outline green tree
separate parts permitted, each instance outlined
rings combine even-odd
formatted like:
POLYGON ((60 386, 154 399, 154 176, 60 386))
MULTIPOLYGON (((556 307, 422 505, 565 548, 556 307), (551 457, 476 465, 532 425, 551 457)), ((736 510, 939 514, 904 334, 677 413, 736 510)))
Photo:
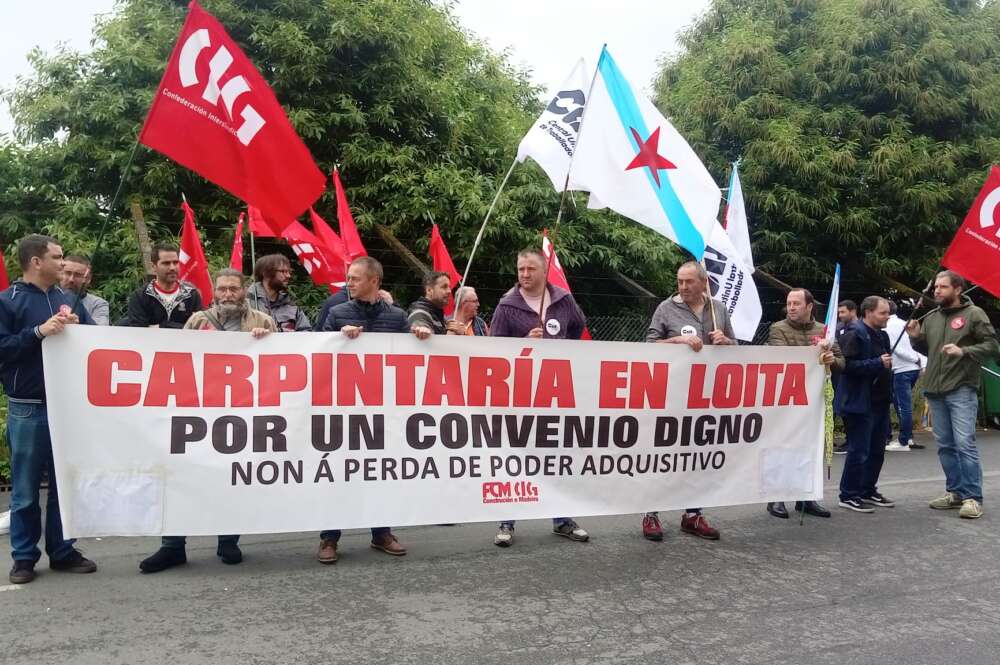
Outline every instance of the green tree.
MULTIPOLYGON (((372 228, 384 224, 419 256, 425 257, 431 219, 438 222, 459 266, 463 266, 481 221, 521 137, 539 111, 538 91, 505 61, 462 31, 447 8, 428 0, 205 0, 204 7, 219 19, 267 79, 323 171, 339 163, 353 212, 371 249, 388 264, 389 281, 407 297, 416 296, 417 277, 389 253, 372 228)), ((15 149, 28 190, 44 186, 37 201, 22 192, 15 207, 22 211, 4 231, 19 234, 43 224, 91 244, 109 204, 182 23, 187 0, 122 0, 114 14, 96 25, 94 50, 85 56, 68 51, 31 55, 35 73, 9 93, 20 148, 15 149)), ((182 218, 177 208, 183 191, 194 206, 210 260, 216 267, 228 261, 232 228, 242 204, 204 180, 141 146, 125 184, 123 200, 138 195, 155 237, 177 234, 182 218)), ((576 276, 605 276, 611 268, 664 287, 679 254, 669 243, 625 220, 584 210, 570 209, 560 234, 562 254, 576 276)), ((526 245, 537 244, 540 229, 554 220, 559 199, 535 166, 518 168, 477 257, 474 279, 499 293, 514 281, 513 252, 526 245)), ((126 223, 116 221, 110 270, 100 257, 98 273, 120 275, 125 282, 136 283, 142 270, 126 223)), ((320 289, 304 288, 301 275, 294 291, 307 306, 316 306, 324 295, 320 289)), ((318 201, 315 209, 328 220, 336 217, 331 191, 318 201)), ((258 254, 278 248, 278 244, 258 243, 258 254)))
POLYGON ((665 62, 655 85, 658 104, 705 157, 720 181, 728 172, 728 163, 742 156, 741 171, 753 226, 757 264, 792 281, 828 279, 836 259, 846 264, 846 274, 890 277, 917 286, 929 277, 983 181, 989 164, 1000 160, 1000 117, 995 104, 1000 95, 1000 6, 995 2, 927 0, 715 0, 710 10, 682 36, 683 52, 665 62))

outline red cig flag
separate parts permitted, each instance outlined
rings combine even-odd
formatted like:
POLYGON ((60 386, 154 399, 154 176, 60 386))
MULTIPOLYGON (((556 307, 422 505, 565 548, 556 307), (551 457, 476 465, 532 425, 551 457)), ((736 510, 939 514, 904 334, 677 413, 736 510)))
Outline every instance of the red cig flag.
POLYGON ((8 273, 6 269, 5 260, 1 249, 0 251, 0 290, 6 290, 9 286, 9 278, 8 273))
MULTIPOLYGON (((433 259, 433 270, 448 273, 450 280, 450 286, 452 290, 461 282, 461 275, 456 269, 441 235, 437 224, 433 224, 432 229, 429 247, 429 253, 433 259)), ((455 306, 454 299, 454 294, 449 299, 448 303, 444 310, 445 315, 449 315, 453 314, 455 306)))
POLYGON ((234 240, 231 254, 230 267, 235 270, 243 271, 243 231, 245 215, 241 212, 239 217, 237 226, 234 233, 234 240))
MULTIPOLYGON (((543 229, 543 234, 542 249, 549 267, 547 276, 548 282, 554 285, 572 293, 568 280, 555 251, 554 246, 549 239, 547 233, 547 229, 543 229)), ((592 338, 586 325, 580 339, 587 340, 593 339, 592 338)))
POLYGON ((1000 168, 992 166, 990 174, 942 259, 942 265, 958 273, 972 282, 976 283, 994 295, 1000 297, 1000 271, 996 270, 1000 262, 1000 168))
POLYGON ((183 200, 182 207, 184 218, 180 241, 180 255, 179 279, 191 283, 199 290, 203 304, 207 307, 213 300, 213 288, 207 262, 195 224, 193 212, 187 202, 183 200))
POLYGON ((189 11, 140 135, 140 141, 263 211, 266 216, 282 225, 296 218, 318 198, 325 188, 325 177, 295 131, 266 81, 217 20, 192 0, 189 11))
POLYGON ((344 244, 350 261, 361 256, 367 256, 367 252, 361 241, 358 230, 349 207, 345 192, 340 179, 338 170, 334 169, 333 175, 337 204, 337 212, 340 234, 344 244))

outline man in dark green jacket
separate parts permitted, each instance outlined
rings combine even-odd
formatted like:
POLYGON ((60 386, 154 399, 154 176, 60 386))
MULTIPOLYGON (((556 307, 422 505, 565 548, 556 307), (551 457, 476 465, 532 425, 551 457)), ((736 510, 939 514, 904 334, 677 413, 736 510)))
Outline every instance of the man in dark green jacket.
POLYGON ((982 516, 982 470, 975 438, 978 402, 977 392, 980 381, 980 365, 1000 353, 994 329, 985 313, 962 295, 966 287, 964 279, 953 271, 943 271, 936 276, 934 296, 938 309, 929 314, 922 325, 917 321, 911 321, 907 327, 914 350, 926 354, 929 360, 924 377, 924 388, 931 413, 939 457, 946 477, 946 494, 930 502, 930 508, 937 509, 960 508, 960 518, 974 519, 982 516))

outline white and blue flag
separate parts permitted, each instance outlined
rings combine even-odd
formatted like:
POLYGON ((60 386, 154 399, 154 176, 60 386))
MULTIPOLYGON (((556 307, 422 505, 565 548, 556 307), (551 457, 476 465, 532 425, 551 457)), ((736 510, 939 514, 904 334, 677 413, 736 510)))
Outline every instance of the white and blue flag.
POLYGON ((721 191, 699 158, 684 139, 647 98, 631 86, 605 47, 601 54, 590 97, 587 101, 570 175, 570 189, 591 192, 589 208, 609 208, 657 232, 680 245, 700 260, 718 217, 721 191))

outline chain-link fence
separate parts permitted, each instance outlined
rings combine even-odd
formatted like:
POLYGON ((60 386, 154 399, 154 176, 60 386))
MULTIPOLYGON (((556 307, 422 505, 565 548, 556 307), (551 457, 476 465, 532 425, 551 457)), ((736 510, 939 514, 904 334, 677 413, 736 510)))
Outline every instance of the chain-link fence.
MULTIPOLYGON (((630 314, 617 316, 595 316, 587 318, 587 325, 593 339, 604 341, 618 341, 641 342, 645 340, 651 316, 644 314, 630 314)), ((750 344, 761 345, 766 343, 771 322, 763 320, 759 325, 752 341, 741 341, 740 344, 750 344)))

